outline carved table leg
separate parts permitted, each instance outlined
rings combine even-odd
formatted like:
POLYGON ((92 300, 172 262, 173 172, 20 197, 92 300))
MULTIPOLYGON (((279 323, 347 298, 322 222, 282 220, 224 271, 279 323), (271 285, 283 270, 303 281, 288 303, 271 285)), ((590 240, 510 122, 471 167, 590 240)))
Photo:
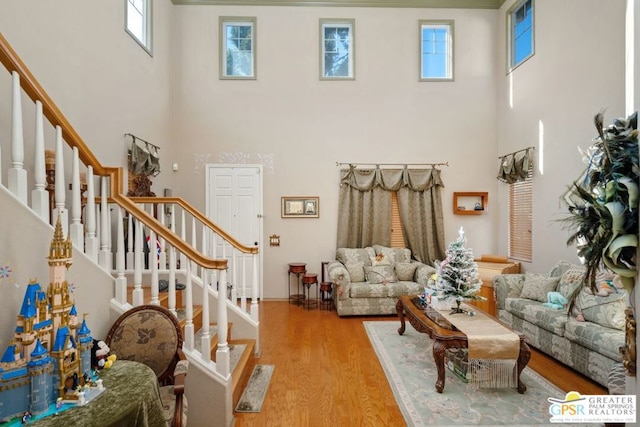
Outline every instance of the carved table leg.
POLYGON ((401 300, 398 300, 396 307, 397 314, 400 320, 401 325, 399 329, 398 330, 399 335, 403 335, 405 331, 405 322, 404 311, 404 307, 401 300))
POLYGON ((525 384, 521 380, 521 373, 526 366, 529 361, 531 356, 531 352, 529 347, 524 340, 521 340, 520 345, 520 350, 517 362, 517 390, 521 395, 525 392, 527 388, 525 384))
POLYGON ((438 393, 442 393, 445 385, 445 368, 444 364, 445 354, 446 347, 441 341, 436 339, 433 344, 433 355, 436 367, 437 367, 438 377, 436 383, 436 389, 438 393))

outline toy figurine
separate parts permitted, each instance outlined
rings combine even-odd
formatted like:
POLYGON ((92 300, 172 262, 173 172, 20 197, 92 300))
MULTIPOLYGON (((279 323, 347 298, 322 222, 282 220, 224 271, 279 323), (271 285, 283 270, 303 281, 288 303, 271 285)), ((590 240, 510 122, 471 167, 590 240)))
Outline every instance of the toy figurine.
POLYGON ((32 417, 32 415, 30 411, 26 411, 23 413, 22 420, 22 424, 28 424, 32 417))

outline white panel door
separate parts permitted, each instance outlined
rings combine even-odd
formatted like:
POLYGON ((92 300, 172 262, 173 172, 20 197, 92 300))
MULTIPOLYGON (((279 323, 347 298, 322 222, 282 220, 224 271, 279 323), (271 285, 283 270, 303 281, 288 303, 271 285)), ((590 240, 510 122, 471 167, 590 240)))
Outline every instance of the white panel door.
MULTIPOLYGON (((258 267, 258 297, 262 299, 262 244, 261 240, 262 220, 262 165, 218 165, 212 164, 206 166, 207 176, 207 209, 206 216, 245 246, 258 246, 260 252, 258 267)), ((214 242, 209 240, 210 254, 216 258, 226 258, 229 264, 228 281, 236 284, 237 297, 243 296, 251 297, 251 288, 253 280, 253 262, 252 255, 236 252, 234 266, 233 247, 220 238, 216 238, 214 242)))

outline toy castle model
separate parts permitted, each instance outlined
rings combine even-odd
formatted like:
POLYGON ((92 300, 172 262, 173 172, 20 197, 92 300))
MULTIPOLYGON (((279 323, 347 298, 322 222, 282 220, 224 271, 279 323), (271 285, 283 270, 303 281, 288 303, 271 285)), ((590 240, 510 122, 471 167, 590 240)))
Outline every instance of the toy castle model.
POLYGON ((50 247, 48 260, 49 266, 49 284, 45 292, 35 280, 28 284, 20 311, 13 339, 0 360, 0 420, 28 412, 34 415, 43 413, 60 398, 64 400, 77 400, 76 388, 85 384, 85 378, 91 375, 91 350, 94 342, 84 319, 79 329, 77 311, 69 293, 69 286, 66 280, 66 271, 72 263, 72 244, 69 237, 64 238, 59 216, 50 247))

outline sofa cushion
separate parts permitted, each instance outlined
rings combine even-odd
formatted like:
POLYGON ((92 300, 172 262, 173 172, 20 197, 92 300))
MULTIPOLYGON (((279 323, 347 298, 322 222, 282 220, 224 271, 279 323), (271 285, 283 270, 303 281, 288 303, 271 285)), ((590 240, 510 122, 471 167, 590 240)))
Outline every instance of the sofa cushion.
POLYGON ((574 265, 572 264, 563 272, 561 276, 556 290, 564 296, 569 299, 571 297, 575 290, 579 288, 583 283, 584 277, 586 272, 586 268, 581 265, 574 265))
POLYGON ((381 254, 385 255, 389 259, 392 264, 395 262, 411 262, 411 253, 410 249, 406 248, 391 248, 379 245, 372 245, 376 255, 381 254))
POLYGON ((372 266, 388 265, 392 265, 393 263, 389 256, 381 253, 382 254, 378 254, 374 257, 370 257, 370 261, 372 266))
POLYGON ((591 294, 587 288, 582 288, 576 298, 576 310, 581 312, 586 320, 607 327, 621 330, 625 330, 625 315, 624 311, 628 304, 628 296, 625 290, 621 290, 607 296, 600 296, 591 294))
POLYGON ((560 260, 554 265, 548 275, 548 276, 553 277, 560 277, 566 270, 572 266, 576 266, 573 264, 565 260, 560 260))
POLYGON ((565 325, 568 319, 566 310, 557 310, 545 307, 540 302, 529 299, 519 298, 505 298, 505 310, 513 315, 525 320, 539 327, 559 336, 564 336, 565 325))
POLYGON ((358 283, 352 283, 350 289, 350 298, 386 298, 388 291, 386 285, 382 284, 371 284, 368 282, 362 282, 358 283))
POLYGON ((345 267, 349 273, 352 282, 364 282, 365 280, 364 266, 364 262, 348 261, 350 262, 344 263, 345 267))
POLYGON ((385 284, 398 281, 394 270, 391 265, 381 265, 377 266, 368 266, 364 267, 366 281, 370 284, 385 284))
POLYGON ((547 299, 547 293, 555 290, 559 281, 559 277, 550 277, 546 275, 527 272, 525 272, 525 276, 523 286, 520 297, 546 303, 547 299))
POLYGON ((394 265, 395 272, 399 281, 413 281, 414 279, 415 272, 419 264, 417 263, 400 262, 396 262, 394 265))
POLYGON ((618 349, 624 345, 625 333, 619 330, 610 328, 591 322, 580 322, 570 318, 565 325, 565 337, 570 340, 598 353, 606 356, 616 361, 622 361, 622 357, 618 349))
POLYGON ((337 260, 346 265, 349 262, 362 262, 366 265, 371 265, 370 258, 375 256, 375 252, 372 247, 368 247, 364 248, 338 248, 336 251, 336 260, 337 260))
POLYGON ((408 281, 400 281, 396 282, 386 284, 388 298, 389 297, 393 297, 397 298, 403 295, 420 295, 424 291, 424 287, 416 282, 408 281))

